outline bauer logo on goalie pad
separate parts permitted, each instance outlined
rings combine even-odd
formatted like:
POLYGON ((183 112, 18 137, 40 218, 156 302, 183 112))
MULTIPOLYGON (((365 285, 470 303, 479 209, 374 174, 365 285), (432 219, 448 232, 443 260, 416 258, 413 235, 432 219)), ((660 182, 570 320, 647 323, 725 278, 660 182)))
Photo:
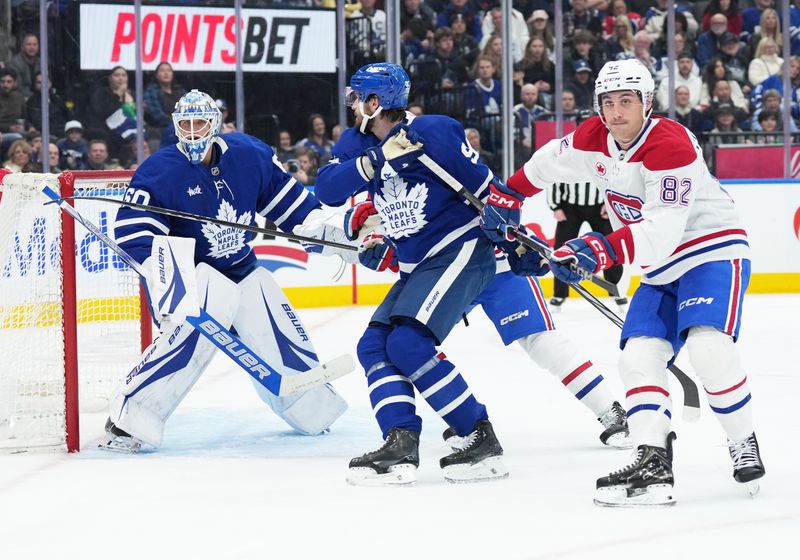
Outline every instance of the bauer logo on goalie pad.
POLYGON ((227 333, 223 332, 220 328, 214 321, 210 319, 200 323, 199 327, 212 336, 213 340, 231 357, 236 360, 246 369, 256 374, 261 379, 263 379, 272 373, 265 366, 260 363, 259 359, 245 349, 240 342, 227 333))
POLYGON ((184 318, 190 316, 198 316, 200 312, 195 275, 194 258, 195 239, 161 236, 155 236, 153 242, 152 253, 155 269, 152 280, 148 285, 150 292, 151 301, 156 311, 163 316, 169 316, 173 318, 184 318))

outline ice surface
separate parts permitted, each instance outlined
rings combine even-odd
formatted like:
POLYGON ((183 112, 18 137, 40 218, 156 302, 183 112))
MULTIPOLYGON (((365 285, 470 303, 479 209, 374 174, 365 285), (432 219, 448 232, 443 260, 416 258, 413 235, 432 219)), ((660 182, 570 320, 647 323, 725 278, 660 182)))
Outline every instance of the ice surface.
MULTIPOLYGON (((605 449, 597 440, 602 426, 546 372, 536 367, 516 344, 506 349, 479 309, 452 333, 442 348, 461 370, 478 398, 487 404, 511 472, 508 481, 456 486, 443 482, 437 459, 447 452, 440 441, 443 424, 422 402, 419 408, 424 420, 419 484, 412 488, 350 488, 344 481, 348 458, 380 446, 380 436, 369 408, 362 371, 334 383, 352 407, 328 435, 312 438, 295 435, 260 402, 245 375, 220 355, 169 421, 162 450, 129 457, 95 450, 105 417, 101 414, 82 415, 83 450, 80 454, 42 453, 0 454, 0 558, 4 560, 39 559, 263 559, 278 558, 419 559, 656 558, 796 558, 800 527, 799 440, 800 422, 797 415, 800 295, 753 295, 746 298, 740 348, 754 397, 756 427, 767 472, 756 500, 734 481, 722 431, 706 407, 698 424, 682 423, 677 405, 674 426, 678 434, 675 463, 677 506, 663 510, 603 509, 591 504, 595 478, 628 462, 630 452, 605 449)), ((556 316, 557 325, 579 343, 621 396, 622 390, 616 371, 618 330, 584 301, 570 298, 556 316)), ((328 358, 354 349, 372 311, 371 307, 300 310, 321 357, 328 358)), ((683 355, 677 365, 692 372, 683 355)), ((672 383, 673 393, 679 398, 678 383, 672 383)))

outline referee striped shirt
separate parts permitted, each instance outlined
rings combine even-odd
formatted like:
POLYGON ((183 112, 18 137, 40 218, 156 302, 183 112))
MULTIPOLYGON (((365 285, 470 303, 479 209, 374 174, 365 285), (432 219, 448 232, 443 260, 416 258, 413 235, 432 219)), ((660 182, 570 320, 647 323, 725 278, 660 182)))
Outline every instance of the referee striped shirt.
POLYGON ((551 210, 555 211, 560 208, 564 204, 569 204, 579 206, 592 206, 602 204, 604 201, 599 189, 591 182, 577 183, 554 183, 548 191, 548 204, 551 210))

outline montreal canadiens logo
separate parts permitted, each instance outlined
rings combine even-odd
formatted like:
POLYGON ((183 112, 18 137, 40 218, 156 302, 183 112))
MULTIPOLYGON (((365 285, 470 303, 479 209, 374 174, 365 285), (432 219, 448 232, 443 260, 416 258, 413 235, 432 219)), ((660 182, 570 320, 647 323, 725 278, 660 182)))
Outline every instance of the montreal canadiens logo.
POLYGON ((596 162, 595 165, 595 170, 598 176, 602 177, 605 176, 607 170, 605 165, 601 162, 596 162))
POLYGON ((624 224, 628 225, 642 221, 641 209, 643 205, 643 201, 637 197, 629 195, 624 195, 610 190, 606 190, 606 200, 614 213, 624 224))
POLYGON ((308 254, 305 250, 299 247, 294 247, 283 245, 255 245, 253 250, 257 258, 258 265, 272 272, 274 272, 282 268, 295 268, 303 270, 307 269, 308 254))

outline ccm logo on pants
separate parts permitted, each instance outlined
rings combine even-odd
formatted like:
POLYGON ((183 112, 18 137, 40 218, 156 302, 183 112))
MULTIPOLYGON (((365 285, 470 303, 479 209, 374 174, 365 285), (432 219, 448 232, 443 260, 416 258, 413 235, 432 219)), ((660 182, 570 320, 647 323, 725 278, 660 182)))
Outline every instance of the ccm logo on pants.
POLYGON ((694 298, 690 298, 681 302, 679 305, 679 310, 683 309, 690 306, 702 304, 712 304, 714 300, 713 296, 709 298, 699 297, 694 298))
POLYGON ((512 314, 508 316, 501 319, 499 324, 502 326, 521 318, 529 315, 529 311, 525 309, 525 311, 512 314))

